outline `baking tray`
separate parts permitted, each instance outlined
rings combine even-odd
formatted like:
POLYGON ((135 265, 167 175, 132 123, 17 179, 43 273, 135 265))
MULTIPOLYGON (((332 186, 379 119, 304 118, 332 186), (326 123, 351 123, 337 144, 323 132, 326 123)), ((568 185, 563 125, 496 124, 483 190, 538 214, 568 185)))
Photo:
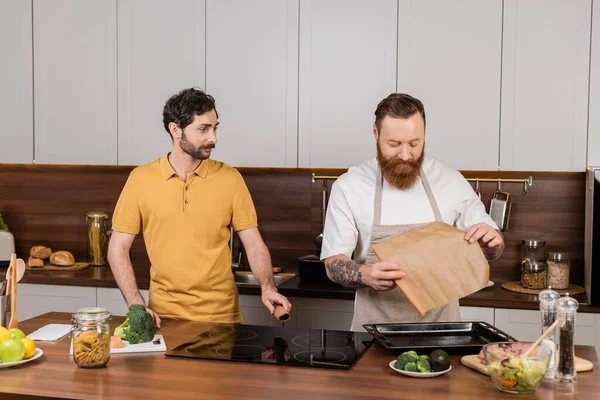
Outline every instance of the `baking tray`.
POLYGON ((471 322, 418 323, 364 324, 364 328, 387 349, 397 352, 410 350, 423 351, 442 349, 449 353, 478 353, 485 344, 493 342, 518 341, 513 337, 483 321, 475 321, 471 322))

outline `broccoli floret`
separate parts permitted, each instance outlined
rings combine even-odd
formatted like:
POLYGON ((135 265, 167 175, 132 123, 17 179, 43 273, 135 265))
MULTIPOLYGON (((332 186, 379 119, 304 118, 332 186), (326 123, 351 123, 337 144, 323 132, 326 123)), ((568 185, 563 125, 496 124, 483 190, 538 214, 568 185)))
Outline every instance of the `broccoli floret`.
POLYGON ((419 372, 431 372, 431 369, 429 361, 421 356, 417 361, 416 363, 416 367, 419 372))
POLYGON ((141 340, 141 336, 135 332, 131 330, 129 330, 125 332, 125 340, 131 344, 136 344, 140 342, 141 340))
POLYGON ((133 304, 127 313, 127 319, 119 326, 114 330, 114 335, 118 336, 132 344, 136 344, 140 342, 147 342, 153 340, 156 330, 156 324, 154 319, 150 313, 146 311, 145 305, 133 304))
POLYGON ((414 372, 418 372, 417 370, 417 366, 415 362, 408 362, 407 364, 406 362, 404 369, 405 371, 414 372))
POLYGON ((418 358, 417 353, 414 351, 409 351, 401 354, 398 358, 396 362, 395 367, 402 370, 405 368, 406 363, 411 362, 416 362, 418 358))

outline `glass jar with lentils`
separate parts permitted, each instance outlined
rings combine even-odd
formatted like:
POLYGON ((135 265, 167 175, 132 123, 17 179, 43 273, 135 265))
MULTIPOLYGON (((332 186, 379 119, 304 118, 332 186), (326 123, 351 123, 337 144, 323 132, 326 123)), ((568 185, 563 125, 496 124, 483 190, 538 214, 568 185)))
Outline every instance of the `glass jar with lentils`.
POLYGON ((564 252, 548 252, 547 259, 547 285, 553 289, 569 289, 569 283, 570 263, 569 254, 564 252))

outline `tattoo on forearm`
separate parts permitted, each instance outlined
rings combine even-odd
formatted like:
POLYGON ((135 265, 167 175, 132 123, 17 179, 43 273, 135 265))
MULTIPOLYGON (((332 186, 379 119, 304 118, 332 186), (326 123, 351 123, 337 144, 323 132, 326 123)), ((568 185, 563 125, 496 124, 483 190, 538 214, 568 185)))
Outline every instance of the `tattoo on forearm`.
POLYGON ((347 287, 364 287, 366 285, 362 279, 362 274, 359 270, 360 265, 351 260, 336 259, 327 265, 331 279, 335 282, 347 287))

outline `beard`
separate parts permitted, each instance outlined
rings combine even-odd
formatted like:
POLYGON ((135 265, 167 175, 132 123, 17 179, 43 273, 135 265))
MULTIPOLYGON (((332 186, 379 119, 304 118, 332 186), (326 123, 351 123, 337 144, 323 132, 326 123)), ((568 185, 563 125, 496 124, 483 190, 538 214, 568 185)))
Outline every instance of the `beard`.
POLYGON ((390 186, 402 190, 407 190, 415 186, 419 178, 420 172, 424 158, 424 148, 418 159, 410 159, 406 161, 396 157, 386 158, 383 156, 378 140, 377 145, 377 160, 379 164, 383 178, 387 181, 390 186))
POLYGON ((180 143, 180 148, 186 153, 192 157, 199 160, 204 160, 210 157, 210 151, 208 151, 208 155, 204 154, 205 150, 210 150, 215 148, 215 144, 211 143, 206 145, 203 145, 196 147, 190 142, 187 139, 184 132, 182 132, 180 143))

